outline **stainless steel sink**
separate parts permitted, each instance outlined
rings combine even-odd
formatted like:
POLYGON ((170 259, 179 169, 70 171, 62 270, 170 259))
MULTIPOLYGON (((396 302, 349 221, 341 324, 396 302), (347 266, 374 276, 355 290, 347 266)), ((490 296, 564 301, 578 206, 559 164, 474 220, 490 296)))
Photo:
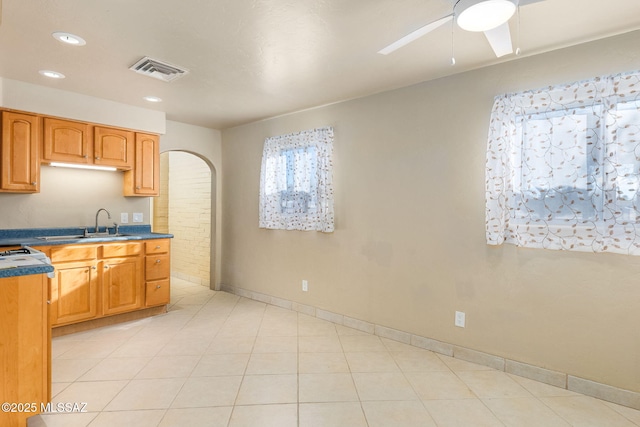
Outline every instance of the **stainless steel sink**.
POLYGON ((84 238, 84 236, 82 235, 67 235, 65 236, 47 236, 35 237, 38 239, 48 241, 53 241, 70 240, 74 240, 84 238))
POLYGON ((101 239, 109 239, 122 240, 127 238, 130 234, 123 234, 119 233, 117 234, 95 233, 90 233, 86 235, 74 235, 52 236, 47 236, 35 237, 38 239, 46 241, 55 241, 74 240, 101 239))

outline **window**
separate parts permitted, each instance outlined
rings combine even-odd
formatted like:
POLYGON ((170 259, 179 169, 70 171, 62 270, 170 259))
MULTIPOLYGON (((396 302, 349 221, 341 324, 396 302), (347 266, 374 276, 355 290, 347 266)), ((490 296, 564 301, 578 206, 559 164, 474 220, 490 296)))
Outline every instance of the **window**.
POLYGON ((267 138, 264 144, 261 172, 259 222, 260 228, 295 230, 312 230, 331 232, 334 228, 332 173, 333 128, 328 127, 292 134, 267 138))
POLYGON ((597 78, 587 81, 497 97, 493 108, 489 132, 486 169, 486 230, 488 244, 511 243, 526 247, 640 254, 640 72, 597 78))

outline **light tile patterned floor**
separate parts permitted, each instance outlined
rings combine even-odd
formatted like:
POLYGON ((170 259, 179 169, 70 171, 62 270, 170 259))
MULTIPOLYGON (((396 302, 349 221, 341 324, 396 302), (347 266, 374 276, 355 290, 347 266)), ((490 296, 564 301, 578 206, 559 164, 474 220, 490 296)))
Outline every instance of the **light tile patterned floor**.
POLYGON ((640 412, 620 406, 361 332, 301 314, 174 279, 170 313, 161 316, 53 339, 53 402, 88 402, 88 412, 76 414, 46 414, 42 416, 49 427, 102 427, 125 426, 158 427, 186 426, 213 427, 310 427, 517 426, 561 426, 640 427, 640 412))

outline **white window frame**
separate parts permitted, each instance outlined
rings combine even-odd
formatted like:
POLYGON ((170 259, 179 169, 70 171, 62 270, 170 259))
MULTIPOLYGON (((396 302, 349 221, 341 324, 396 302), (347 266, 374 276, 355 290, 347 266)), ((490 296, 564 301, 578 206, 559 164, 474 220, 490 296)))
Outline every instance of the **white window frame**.
POLYGON ((333 186, 333 128, 325 127, 295 133, 267 138, 264 143, 261 172, 259 206, 259 228, 275 229, 330 232, 334 231, 333 186))
POLYGON ((631 72, 496 97, 491 118, 487 150, 486 187, 486 228, 488 245, 498 245, 506 242, 525 247, 630 254, 640 256, 640 72, 631 72), (529 138, 527 132, 532 126, 538 133, 529 138), (553 134, 563 131, 560 138, 553 134))

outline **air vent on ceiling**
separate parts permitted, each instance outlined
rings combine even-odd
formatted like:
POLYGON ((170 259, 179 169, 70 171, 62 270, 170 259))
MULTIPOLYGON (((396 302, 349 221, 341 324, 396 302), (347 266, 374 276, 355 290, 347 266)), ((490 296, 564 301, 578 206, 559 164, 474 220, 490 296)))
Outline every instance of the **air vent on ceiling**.
POLYGON ((168 82, 175 80, 187 74, 188 70, 157 60, 148 57, 144 57, 129 68, 137 73, 152 77, 168 82))

